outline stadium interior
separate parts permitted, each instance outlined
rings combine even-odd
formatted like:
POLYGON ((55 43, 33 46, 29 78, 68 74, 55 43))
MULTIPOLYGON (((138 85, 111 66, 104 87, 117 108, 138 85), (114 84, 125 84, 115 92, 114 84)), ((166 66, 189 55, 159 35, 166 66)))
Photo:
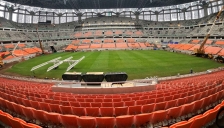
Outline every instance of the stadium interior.
MULTIPOLYGON (((195 55, 195 49, 203 48, 201 57, 210 59, 219 63, 224 63, 224 0, 112 0, 0 0, 0 71, 9 64, 28 60, 39 56, 43 54, 53 54, 56 52, 78 52, 95 51, 118 50, 163 50, 169 52, 173 52, 187 54, 191 56, 195 55)), ((43 128, 47 127, 52 128, 217 128, 217 119, 221 120, 223 125, 224 113, 220 111, 224 108, 224 70, 220 68, 213 72, 188 77, 172 79, 162 80, 153 85, 154 89, 145 87, 138 87, 128 89, 122 87, 116 88, 116 94, 109 93, 100 93, 101 89, 92 91, 84 87, 85 94, 80 93, 78 88, 75 93, 58 91, 54 91, 52 82, 38 82, 34 80, 20 79, 13 79, 14 77, 0 74, 0 127, 5 128, 43 128)))

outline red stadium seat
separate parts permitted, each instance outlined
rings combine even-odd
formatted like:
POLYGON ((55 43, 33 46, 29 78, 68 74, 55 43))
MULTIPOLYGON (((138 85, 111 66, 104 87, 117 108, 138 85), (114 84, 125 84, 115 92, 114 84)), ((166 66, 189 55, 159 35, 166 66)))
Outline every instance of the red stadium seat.
POLYGON ((32 111, 35 118, 37 120, 43 125, 47 125, 47 121, 45 115, 46 112, 41 110, 35 110, 35 109, 32 111))
POLYGON ((116 117, 116 124, 117 128, 129 128, 133 126, 134 122, 134 116, 132 115, 123 115, 125 116, 120 116, 116 117))
POLYGON ((135 101, 125 101, 124 104, 124 106, 134 106, 135 105, 135 101))
POLYGON ((56 104, 49 104, 49 106, 51 110, 51 112, 60 113, 62 113, 60 107, 60 105, 56 104))
POLYGON ((56 126, 56 127, 60 125, 60 117, 59 119, 60 115, 61 114, 55 113, 45 112, 45 118, 47 121, 48 127, 49 125, 52 126, 56 126))
POLYGON ((182 105, 181 114, 181 115, 184 119, 187 118, 191 117, 191 115, 193 112, 194 106, 194 102, 193 102, 189 104, 186 104, 182 105))
POLYGON ((153 103, 151 104, 147 104, 142 106, 142 113, 150 113, 154 111, 154 108, 155 104, 153 103))
POLYGON ((95 128, 96 126, 96 122, 94 117, 82 116, 81 117, 77 117, 77 122, 79 127, 84 128, 95 128))
POLYGON ((128 112, 130 116, 131 115, 141 114, 142 106, 141 105, 137 105, 135 106, 129 106, 128 112))
POLYGON ((91 105, 91 107, 101 107, 102 106, 100 102, 92 102, 91 105))
POLYGON ((174 107, 167 109, 167 116, 168 120, 172 122, 176 122, 176 121, 179 117, 180 119, 182 106, 177 106, 179 107, 174 107))
POLYGON ((61 104, 60 109, 63 115, 64 114, 72 114, 73 112, 72 111, 72 107, 70 106, 62 106, 61 104))
POLYGON ((83 107, 72 107, 73 115, 80 116, 85 116, 86 115, 85 110, 85 108, 83 107))
POLYGON ((183 121, 176 123, 170 126, 169 128, 190 128, 190 127, 192 123, 192 121, 183 121))
POLYGON ((136 100, 135 104, 136 102, 136 105, 145 105, 146 104, 146 100, 136 100))
POLYGON ((124 107, 124 102, 113 102, 113 106, 116 107, 124 107))
POLYGON ((136 127, 144 127, 148 125, 149 124, 152 117, 152 113, 143 113, 145 114, 141 114, 135 115, 135 123, 136 127))
POLYGON ((87 107, 86 110, 86 116, 88 116, 99 117, 100 115, 99 108, 97 107, 87 107))
POLYGON ((128 113, 128 107, 116 107, 115 106, 114 111, 115 116, 120 116, 129 114, 128 113))
POLYGON ((90 102, 80 102, 79 105, 80 103, 80 107, 91 107, 91 106, 90 102))
POLYGON ((176 107, 176 104, 177 100, 176 99, 174 100, 170 100, 166 102, 165 110, 166 109, 170 109, 168 108, 176 107))
POLYGON ((112 96, 111 99, 103 99, 103 102, 112 102, 112 96))
POLYGON ((116 124, 115 123, 115 118, 113 117, 96 117, 96 120, 97 128, 114 128, 116 124))
POLYGON ((163 122, 167 120, 167 110, 159 110, 161 111, 156 111, 152 113, 153 115, 152 114, 152 118, 151 122, 153 126, 154 126, 159 123, 163 122))
POLYGON ((113 102, 102 102, 102 107, 113 107, 113 102))
POLYGON ((19 118, 8 118, 11 123, 11 127, 14 128, 23 128, 23 125, 21 124, 26 123, 25 121, 19 118))
POLYGON ((192 121, 192 123, 190 127, 191 128, 200 128, 204 126, 204 123, 203 123, 207 117, 206 115, 198 115, 194 117, 189 120, 190 121, 192 121))
POLYGON ((155 103, 154 110, 154 111, 163 110, 164 110, 166 106, 166 102, 162 102, 158 103, 155 103))
POLYGON ((40 106, 38 101, 30 101, 31 105, 31 107, 36 109, 40 109, 40 106))
POLYGON ((121 98, 113 98, 113 102, 121 102, 121 98))
POLYGON ((78 128, 77 119, 78 116, 72 115, 60 115, 60 123, 67 128, 78 128))
POLYGON ((100 109, 100 113, 102 117, 113 117, 114 115, 114 107, 101 107, 100 109))
POLYGON ((26 107, 22 106, 23 115, 27 118, 29 119, 27 120, 33 122, 34 118, 35 120, 32 110, 33 112, 34 108, 28 107, 26 107))
POLYGON ((39 102, 40 109, 45 111, 50 112, 51 110, 49 104, 44 102, 39 102))
POLYGON ((35 124, 27 123, 22 123, 23 128, 42 128, 42 127, 35 124))
POLYGON ((73 107, 80 107, 80 103, 75 101, 70 101, 70 106, 73 107))

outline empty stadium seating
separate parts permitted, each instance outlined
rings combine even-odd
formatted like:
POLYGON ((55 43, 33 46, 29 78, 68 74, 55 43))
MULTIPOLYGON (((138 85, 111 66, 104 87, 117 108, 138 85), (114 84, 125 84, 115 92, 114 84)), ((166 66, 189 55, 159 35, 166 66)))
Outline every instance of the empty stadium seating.
POLYGON ((224 71, 219 71, 219 72, 186 78, 161 82, 161 83, 157 85, 157 90, 146 92, 142 92, 122 94, 75 94, 59 92, 51 92, 51 84, 43 84, 32 82, 28 82, 3 78, 0 78, 1 81, 0 86, 0 103, 1 109, 7 111, 15 113, 18 116, 24 115, 26 120, 40 125, 41 126, 52 126, 59 127, 61 123, 63 126, 86 127, 103 127, 107 125, 119 127, 144 126, 149 125, 156 126, 169 125, 165 122, 168 120, 171 124, 175 123, 171 128, 177 125, 185 125, 186 121, 181 123, 178 121, 193 118, 188 121, 192 123, 192 128, 196 127, 201 120, 205 122, 200 126, 203 126, 213 122, 215 113, 211 109, 220 103, 220 101, 224 98, 223 93, 224 86, 223 85, 224 71), (74 118, 74 122, 69 121, 74 118))

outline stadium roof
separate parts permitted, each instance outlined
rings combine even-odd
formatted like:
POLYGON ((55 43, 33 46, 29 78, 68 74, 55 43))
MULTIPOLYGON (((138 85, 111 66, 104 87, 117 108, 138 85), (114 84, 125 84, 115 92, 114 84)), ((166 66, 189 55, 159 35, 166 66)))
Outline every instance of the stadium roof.
POLYGON ((128 8, 137 8, 156 7, 167 6, 180 4, 187 3, 195 1, 199 1, 197 0, 4 0, 10 2, 17 4, 33 6, 45 8, 60 9, 78 9, 76 10, 83 9, 101 9, 128 8))

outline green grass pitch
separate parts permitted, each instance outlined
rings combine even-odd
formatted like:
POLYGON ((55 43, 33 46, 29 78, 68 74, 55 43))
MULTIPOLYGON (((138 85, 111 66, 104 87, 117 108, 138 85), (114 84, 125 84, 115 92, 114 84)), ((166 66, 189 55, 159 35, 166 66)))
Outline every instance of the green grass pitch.
MULTIPOLYGON (((33 72, 30 72, 31 68, 35 66, 55 58, 58 57, 62 57, 61 61, 73 55, 73 59, 76 60, 85 55, 85 59, 83 60, 72 69, 71 68, 70 72, 74 72, 74 71, 83 73, 90 72, 127 72, 129 80, 136 79, 143 79, 147 77, 156 76, 162 77, 163 76, 168 76, 180 74, 185 74, 189 73, 191 68, 192 68, 194 72, 205 71, 212 68, 216 68, 222 66, 222 64, 213 61, 208 59, 195 57, 183 54, 169 52, 165 51, 161 51, 157 50, 157 51, 152 50, 148 51, 142 51, 134 50, 130 51, 124 50, 118 51, 104 51, 82 52, 78 52, 72 53, 68 52, 60 53, 56 53, 48 55, 42 55, 38 57, 19 63, 15 65, 6 72, 14 73, 26 76, 30 76, 33 75, 33 72)), ((53 78, 57 78, 61 79, 62 74, 66 72, 66 70, 69 65, 68 63, 64 63, 57 69, 52 70, 46 73, 47 69, 54 63, 52 63, 38 69, 34 71, 36 77, 41 78, 46 78, 44 77, 53 78)))

